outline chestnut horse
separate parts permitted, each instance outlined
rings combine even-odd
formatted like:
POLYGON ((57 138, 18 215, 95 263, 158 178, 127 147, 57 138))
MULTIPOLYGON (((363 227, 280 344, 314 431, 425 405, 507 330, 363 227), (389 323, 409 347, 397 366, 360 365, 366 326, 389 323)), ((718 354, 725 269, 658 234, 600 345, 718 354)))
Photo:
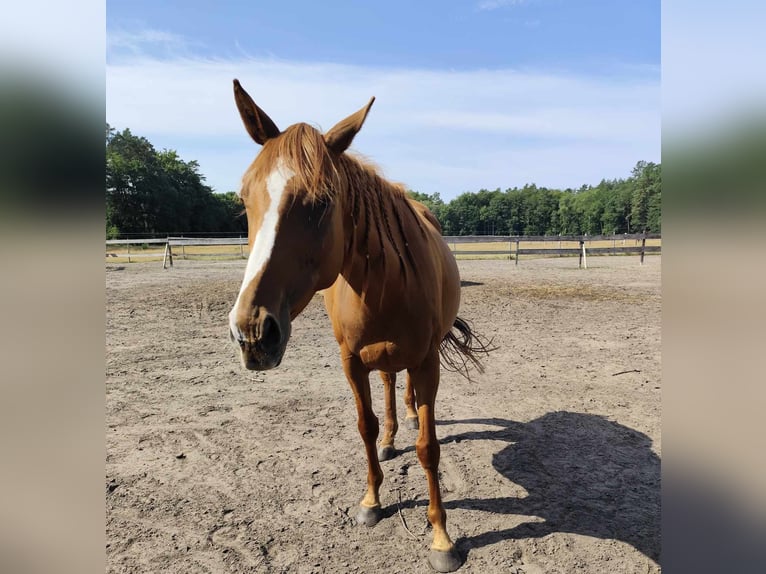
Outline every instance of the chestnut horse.
POLYGON ((247 212, 250 253, 240 291, 229 317, 231 338, 238 344, 244 368, 263 371, 280 365, 291 331, 291 322, 321 290, 341 355, 343 367, 356 401, 359 431, 365 446, 368 463, 367 491, 360 504, 357 521, 371 527, 382 517, 379 489, 384 475, 378 461, 395 455, 394 438, 398 428, 394 396, 396 372, 406 370, 407 427, 419 428, 415 451, 427 477, 429 492, 428 519, 434 530, 429 562, 438 572, 457 570, 462 562, 447 532, 438 476, 440 449, 435 430, 434 405, 440 378, 440 357, 449 366, 464 371, 468 360, 480 367, 476 354, 488 350, 457 315, 460 299, 460 280, 456 261, 441 236, 440 224, 425 206, 407 197, 403 187, 384 180, 373 167, 345 153, 363 124, 374 100, 324 133, 302 122, 281 131, 234 79, 234 98, 248 134, 263 148, 245 174, 240 195, 247 212), (371 407, 369 374, 379 369, 385 388, 385 421, 380 453, 375 450, 380 425, 371 407))

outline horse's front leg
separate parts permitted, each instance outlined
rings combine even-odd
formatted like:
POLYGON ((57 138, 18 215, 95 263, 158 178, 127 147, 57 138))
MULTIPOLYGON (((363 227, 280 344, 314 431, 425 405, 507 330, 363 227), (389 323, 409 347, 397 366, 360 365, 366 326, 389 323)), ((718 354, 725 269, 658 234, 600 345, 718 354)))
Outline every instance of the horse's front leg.
POLYGON ((439 363, 438 350, 434 350, 418 369, 409 370, 418 406, 419 432, 416 444, 417 455, 426 475, 429 491, 428 519, 433 528, 434 537, 429 558, 430 565, 440 572, 451 572, 459 568, 462 562, 446 529, 446 513, 442 503, 439 481, 438 468, 440 457, 440 446, 436 436, 434 406, 439 383, 439 363))
POLYGON ((383 461, 388 460, 394 457, 396 453, 394 443, 395 437, 398 430, 398 425, 396 409, 395 393, 396 373, 386 373, 381 370, 380 375, 384 385, 385 404, 384 427, 383 437, 380 443, 378 451, 378 460, 383 461))
POLYGON ((360 358, 354 355, 346 347, 341 347, 341 355, 344 371, 354 394, 358 417, 358 428, 365 446, 368 463, 367 491, 360 504, 360 508, 356 516, 357 523, 373 526, 380 520, 382 515, 379 494, 379 489, 383 479, 383 473, 379 463, 376 448, 376 442, 378 435, 378 419, 372 411, 369 378, 369 370, 365 367, 360 358))

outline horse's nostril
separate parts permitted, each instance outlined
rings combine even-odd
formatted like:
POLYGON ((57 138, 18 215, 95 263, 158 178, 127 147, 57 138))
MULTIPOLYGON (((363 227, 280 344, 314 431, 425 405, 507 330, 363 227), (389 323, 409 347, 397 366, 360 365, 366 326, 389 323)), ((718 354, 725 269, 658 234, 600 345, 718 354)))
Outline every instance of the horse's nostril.
POLYGON ((281 341, 281 334, 278 322, 276 320, 272 315, 267 315, 263 322, 261 333, 261 344, 263 348, 269 350, 278 348, 281 341))

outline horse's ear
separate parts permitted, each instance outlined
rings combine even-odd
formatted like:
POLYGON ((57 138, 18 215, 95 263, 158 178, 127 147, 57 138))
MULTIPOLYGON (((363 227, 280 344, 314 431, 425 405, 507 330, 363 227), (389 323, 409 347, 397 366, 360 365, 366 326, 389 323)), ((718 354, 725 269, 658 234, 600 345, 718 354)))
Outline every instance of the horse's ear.
POLYGON ((233 79, 235 101, 241 117, 246 129, 255 142, 262 145, 269 139, 277 137, 281 132, 265 112, 256 105, 250 96, 242 87, 237 79, 233 79))
POLYGON ((366 106, 339 122, 325 134, 324 138, 328 148, 339 154, 343 153, 351 144, 355 136, 361 128, 372 105, 376 97, 372 97, 366 106))

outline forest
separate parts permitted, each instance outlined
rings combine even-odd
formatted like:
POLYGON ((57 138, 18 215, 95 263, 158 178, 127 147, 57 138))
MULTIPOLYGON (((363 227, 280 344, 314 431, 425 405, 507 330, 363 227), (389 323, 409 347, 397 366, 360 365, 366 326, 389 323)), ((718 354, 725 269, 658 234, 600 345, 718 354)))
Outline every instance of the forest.
POLYGON ((207 185, 196 161, 183 161, 174 150, 157 150, 146 138, 133 135, 128 128, 119 133, 107 124, 106 129, 106 238, 166 236, 187 233, 218 234, 247 233, 247 223, 242 204, 236 192, 216 193, 207 185))
MULTIPOLYGON (((427 194, 410 190, 410 195, 428 206, 440 222, 444 235, 563 235, 661 232, 661 165, 639 160, 626 179, 603 179, 597 186, 583 185, 578 188, 554 189, 528 184, 520 188, 468 191, 447 202, 442 201, 439 193, 427 194)), ((217 193, 207 185, 196 161, 183 161, 174 150, 157 150, 146 138, 134 135, 130 130, 116 131, 106 124, 106 238, 163 236, 183 233, 212 234, 247 234, 247 224, 237 192, 217 193)))

